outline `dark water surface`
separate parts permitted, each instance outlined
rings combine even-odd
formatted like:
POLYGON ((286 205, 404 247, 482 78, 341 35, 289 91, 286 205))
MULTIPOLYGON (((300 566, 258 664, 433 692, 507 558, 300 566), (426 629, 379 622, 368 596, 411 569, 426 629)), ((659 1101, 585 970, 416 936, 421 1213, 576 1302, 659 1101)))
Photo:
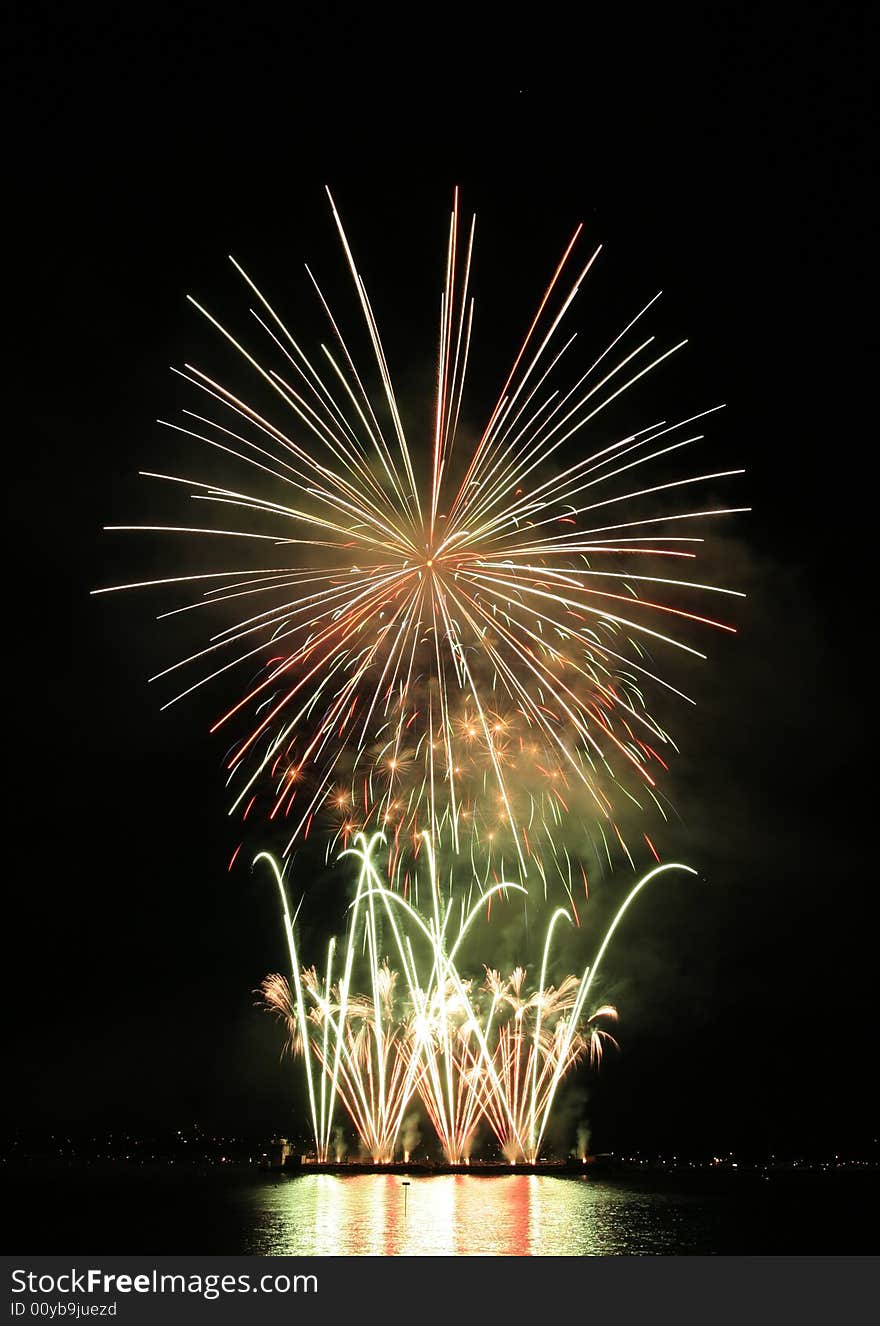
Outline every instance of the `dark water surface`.
POLYGON ((405 1190, 398 1175, 310 1175, 287 1177, 242 1170, 22 1170, 4 1173, 5 1207, 11 1217, 7 1251, 17 1254, 479 1255, 860 1254, 878 1252, 876 1231, 880 1178, 876 1172, 760 1173, 703 1172, 605 1177, 526 1175, 414 1177, 405 1190))

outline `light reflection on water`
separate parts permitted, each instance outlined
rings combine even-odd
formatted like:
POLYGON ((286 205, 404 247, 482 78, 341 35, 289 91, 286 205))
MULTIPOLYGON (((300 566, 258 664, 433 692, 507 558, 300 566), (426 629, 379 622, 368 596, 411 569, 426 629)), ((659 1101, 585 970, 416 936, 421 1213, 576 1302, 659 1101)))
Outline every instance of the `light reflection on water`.
POLYGON ((376 1174, 345 1176, 324 1174, 285 1178, 255 1194, 249 1253, 263 1255, 604 1255, 618 1253, 661 1253, 674 1251, 681 1237, 679 1202, 584 1179, 534 1175, 482 1176, 453 1175, 414 1177, 406 1191, 406 1214, 401 1176, 376 1174))

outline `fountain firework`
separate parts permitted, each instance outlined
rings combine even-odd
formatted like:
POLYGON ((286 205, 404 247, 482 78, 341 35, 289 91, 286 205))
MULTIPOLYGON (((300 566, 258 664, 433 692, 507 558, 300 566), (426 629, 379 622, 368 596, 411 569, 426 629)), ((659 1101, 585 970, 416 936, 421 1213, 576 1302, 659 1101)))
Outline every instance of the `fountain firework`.
POLYGON ((580 977, 567 975, 556 988, 546 983, 555 926, 570 919, 567 910, 556 909, 547 928, 538 987, 527 990, 525 969, 517 967, 506 980, 488 968, 481 986, 459 974, 457 959, 462 942, 491 895, 522 888, 517 884, 499 883, 486 891, 451 931, 454 901, 442 903, 430 841, 426 841, 435 901, 433 915, 425 917, 381 881, 373 857, 377 840, 358 835, 358 845, 348 853, 361 861, 357 887, 351 907, 341 975, 333 985, 335 941, 330 941, 325 975, 301 965, 283 874, 272 856, 261 854, 274 873, 282 904, 293 980, 272 974, 261 985, 264 1003, 285 1021, 291 1049, 304 1059, 317 1160, 329 1160, 337 1098, 354 1124, 364 1152, 377 1164, 393 1161, 404 1118, 415 1096, 421 1100, 449 1164, 467 1161, 479 1126, 485 1121, 509 1163, 537 1162, 558 1088, 568 1071, 585 1055, 596 1065, 612 1035, 599 1024, 618 1015, 606 1002, 588 1012, 589 998, 600 962, 621 919, 644 885, 670 869, 696 873, 689 867, 672 863, 656 867, 633 887, 618 910, 593 960, 580 977), (393 940, 399 973, 379 953, 377 915, 380 906, 393 940), (350 985, 358 949, 366 954, 369 994, 356 994, 350 985))

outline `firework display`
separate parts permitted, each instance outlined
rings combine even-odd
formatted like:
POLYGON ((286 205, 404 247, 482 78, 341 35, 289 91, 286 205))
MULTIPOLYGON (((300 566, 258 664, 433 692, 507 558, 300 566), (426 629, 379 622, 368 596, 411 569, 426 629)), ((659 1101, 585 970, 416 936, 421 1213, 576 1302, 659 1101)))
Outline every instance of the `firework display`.
POLYGON ((161 615, 178 624, 211 622, 188 652, 150 679, 172 687, 163 708, 209 684, 237 686, 211 731, 227 733, 230 815, 284 829, 280 859, 260 851, 279 889, 291 972, 264 980, 262 1002, 280 1017, 305 1074, 315 1159, 328 1163, 337 1152, 341 1118, 353 1125, 362 1155, 381 1165, 408 1154, 404 1138, 413 1111, 428 1121, 447 1163, 467 1164, 481 1133, 510 1164, 537 1164, 561 1083, 581 1060, 598 1066, 618 1012, 593 989, 603 956, 626 910, 652 878, 691 867, 662 862, 647 817, 668 818, 661 782, 676 744, 657 712, 657 696, 694 703, 666 674, 677 655, 703 659, 702 632, 735 630, 710 605, 740 594, 695 572, 705 520, 747 509, 715 504, 710 492, 742 470, 676 471, 717 406, 614 433, 609 408, 686 343, 661 348, 643 328, 656 294, 579 369, 567 317, 601 250, 576 258, 581 226, 564 249, 493 404, 476 424, 466 390, 476 322, 471 277, 476 221, 463 226, 457 190, 449 225, 433 393, 413 423, 397 395, 374 309, 334 202, 330 204, 354 291, 368 367, 311 269, 306 270, 332 337, 308 352, 241 264, 231 260, 251 299, 252 340, 191 300, 239 360, 252 387, 234 390, 193 364, 177 372, 200 395, 169 428, 214 461, 198 478, 148 471, 213 514, 203 521, 107 528, 174 534, 225 552, 181 573, 95 591, 156 587, 183 596, 161 615), (358 863, 355 893, 321 968, 304 962, 284 876, 296 848, 318 837, 328 859, 358 863), (656 864, 630 886, 588 967, 549 983, 551 955, 562 924, 582 925, 576 902, 589 898, 587 865, 638 873, 647 849, 656 864), (514 896, 565 902, 549 915, 539 972, 489 961, 466 974, 461 945, 473 931, 492 939, 491 905, 514 896))

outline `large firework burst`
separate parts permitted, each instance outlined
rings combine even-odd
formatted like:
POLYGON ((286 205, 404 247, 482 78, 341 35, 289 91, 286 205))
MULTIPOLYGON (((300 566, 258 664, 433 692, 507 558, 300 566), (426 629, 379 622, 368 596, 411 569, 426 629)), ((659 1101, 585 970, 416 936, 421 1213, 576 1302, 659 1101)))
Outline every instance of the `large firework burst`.
POLYGON ((325 294, 308 272, 334 337, 318 354, 308 354, 239 262, 232 262, 254 297, 252 313, 265 349, 249 348, 201 304, 193 303, 242 358, 272 406, 255 404, 190 364, 181 372, 204 402, 169 426, 251 477, 239 485, 154 473, 229 517, 192 525, 111 527, 170 531, 248 550, 223 568, 138 583, 182 586, 195 594, 166 615, 192 614, 221 603, 235 619, 156 678, 188 677, 169 703, 235 671, 252 677, 213 727, 237 732, 228 760, 233 811, 288 823, 287 848, 309 833, 316 814, 334 817, 330 847, 369 827, 383 828, 391 843, 391 876, 408 889, 425 830, 449 864, 470 856, 469 879, 558 875, 570 893, 574 876, 559 821, 571 817, 605 849, 633 859, 619 821, 622 807, 664 806, 656 782, 673 742, 649 708, 651 694, 666 690, 685 700, 651 655, 701 654, 676 628, 730 626, 692 609, 688 596, 735 593, 690 577, 701 518, 731 511, 688 496, 741 471, 706 472, 672 480, 656 467, 702 437, 693 426, 712 410, 647 425, 610 441, 595 432, 602 412, 684 344, 661 349, 640 329, 657 296, 646 303, 581 372, 566 373, 576 336, 564 332, 568 313, 600 250, 574 266, 580 225, 564 250, 481 430, 460 426, 474 322, 471 276, 475 221, 463 229, 456 192, 449 228, 434 398, 421 423, 423 447, 408 437, 374 311, 335 205, 331 205, 369 341, 373 369, 363 373, 325 294), (684 506, 656 507, 670 496, 684 506))

